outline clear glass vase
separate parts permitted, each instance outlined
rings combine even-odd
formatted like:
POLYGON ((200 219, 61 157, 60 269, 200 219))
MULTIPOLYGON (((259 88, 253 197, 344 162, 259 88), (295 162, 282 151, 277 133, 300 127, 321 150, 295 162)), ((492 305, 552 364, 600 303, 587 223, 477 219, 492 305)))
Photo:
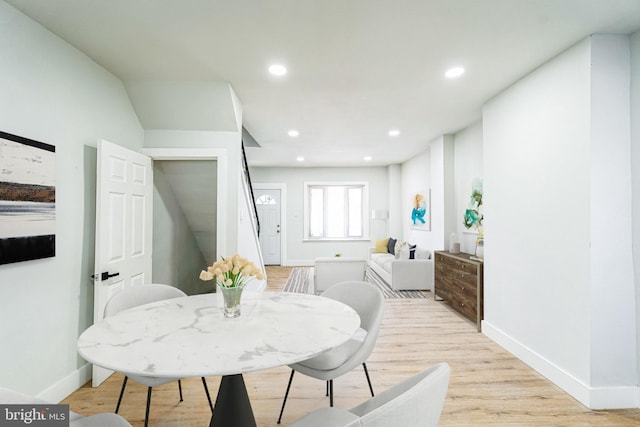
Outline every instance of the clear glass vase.
POLYGON ((482 259, 484 258, 484 240, 482 239, 478 239, 476 243, 476 247, 475 254, 476 257, 482 259))
POLYGON ((240 305, 244 285, 233 287, 228 287, 218 286, 219 291, 221 292, 223 297, 224 313, 224 317, 229 318, 234 318, 239 317, 241 313, 240 305))

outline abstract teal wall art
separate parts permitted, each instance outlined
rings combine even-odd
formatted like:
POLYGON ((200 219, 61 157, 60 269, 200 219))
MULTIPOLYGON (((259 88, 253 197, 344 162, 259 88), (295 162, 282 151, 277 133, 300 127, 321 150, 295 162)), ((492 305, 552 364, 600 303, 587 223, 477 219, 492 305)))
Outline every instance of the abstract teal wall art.
POLYGON ((483 197, 483 184, 481 179, 475 178, 472 184, 472 190, 469 202, 466 210, 465 211, 463 222, 464 226, 468 229, 474 229, 479 233, 479 237, 482 237, 483 231, 482 225, 484 217, 482 209, 483 197))
POLYGON ((412 201, 411 218, 411 228, 419 230, 428 231, 431 229, 431 220, 430 197, 430 190, 426 190, 415 194, 412 201))

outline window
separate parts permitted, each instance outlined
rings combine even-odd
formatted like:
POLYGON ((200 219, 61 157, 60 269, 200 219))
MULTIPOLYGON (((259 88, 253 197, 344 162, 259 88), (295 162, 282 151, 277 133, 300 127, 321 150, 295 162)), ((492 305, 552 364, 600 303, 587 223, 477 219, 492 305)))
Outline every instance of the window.
POLYGON ((271 195, 261 195, 256 201, 257 206, 258 205, 272 205, 276 204, 276 202, 271 195))
POLYGON ((309 240, 317 240, 368 239, 368 223, 366 213, 368 209, 368 185, 364 183, 305 183, 305 238, 309 240))

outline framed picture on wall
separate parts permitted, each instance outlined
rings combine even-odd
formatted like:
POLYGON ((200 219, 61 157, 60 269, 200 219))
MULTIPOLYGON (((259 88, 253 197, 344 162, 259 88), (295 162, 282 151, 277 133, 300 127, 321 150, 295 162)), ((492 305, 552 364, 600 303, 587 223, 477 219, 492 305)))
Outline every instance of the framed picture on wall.
POLYGON ((56 226, 55 203, 55 146, 8 133, 0 132, 0 264, 5 264, 55 256, 55 230, 56 226))
POLYGON ((417 230, 430 231, 431 229, 431 218, 430 195, 430 190, 423 190, 425 191, 418 192, 412 197, 411 204, 411 217, 410 219, 411 223, 410 227, 417 230))

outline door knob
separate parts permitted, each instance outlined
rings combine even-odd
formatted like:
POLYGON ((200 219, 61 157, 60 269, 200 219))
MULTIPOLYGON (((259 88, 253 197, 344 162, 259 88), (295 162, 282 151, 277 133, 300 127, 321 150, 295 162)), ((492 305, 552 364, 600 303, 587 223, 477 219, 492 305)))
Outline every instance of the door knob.
POLYGON ((93 274, 91 277, 95 280, 101 281, 105 281, 112 277, 118 276, 119 274, 118 272, 111 274, 110 274, 107 272, 104 272, 100 273, 99 277, 96 276, 98 276, 97 274, 93 274))

